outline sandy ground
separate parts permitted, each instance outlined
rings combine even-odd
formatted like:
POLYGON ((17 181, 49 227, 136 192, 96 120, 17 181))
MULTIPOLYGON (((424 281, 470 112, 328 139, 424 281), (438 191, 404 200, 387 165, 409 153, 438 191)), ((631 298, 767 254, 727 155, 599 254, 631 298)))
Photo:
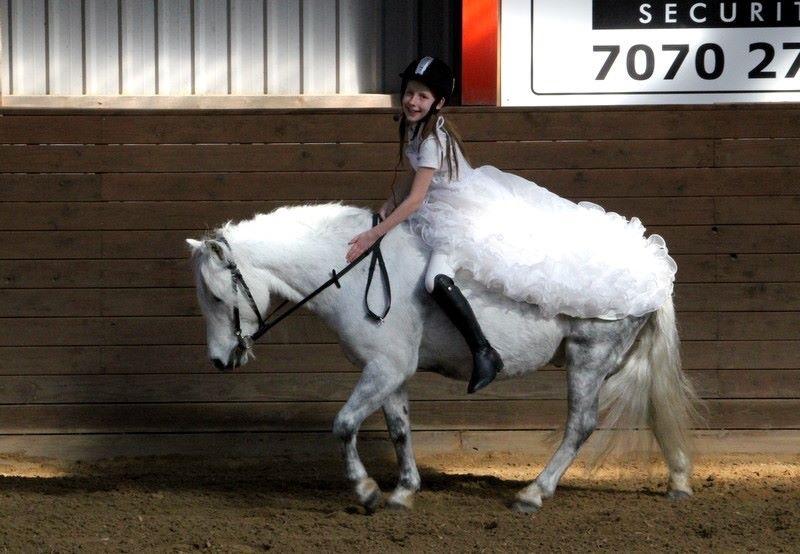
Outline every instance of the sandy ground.
MULTIPOLYGON (((556 495, 535 515, 518 514, 507 508, 516 491, 538 472, 544 459, 532 461, 516 454, 429 457, 421 465, 424 490, 418 494, 413 512, 382 510, 368 516, 356 503, 340 473, 338 460, 299 464, 284 461, 224 460, 198 460, 187 458, 120 459, 89 465, 13 459, 0 460, 0 517, 0 551, 23 552, 195 552, 354 552, 358 551, 479 552, 585 552, 598 550, 632 552, 800 552, 800 457, 720 457, 699 459, 694 476, 695 497, 675 504, 665 499, 663 469, 616 462, 592 473, 578 462, 566 475, 556 495)), ((392 488, 394 465, 376 461, 371 465, 384 492, 392 488)))

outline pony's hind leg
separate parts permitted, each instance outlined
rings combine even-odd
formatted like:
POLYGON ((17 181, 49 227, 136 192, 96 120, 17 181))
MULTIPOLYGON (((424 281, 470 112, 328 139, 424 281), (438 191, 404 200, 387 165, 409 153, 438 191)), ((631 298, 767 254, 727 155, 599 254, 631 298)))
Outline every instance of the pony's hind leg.
POLYGON ((567 360, 568 402, 568 415, 566 427, 562 441, 557 450, 535 481, 518 493, 513 508, 518 511, 529 512, 538 510, 542 505, 542 500, 552 496, 561 477, 574 460, 580 447, 592 433, 597 425, 599 397, 599 392, 605 378, 614 368, 619 357, 617 349, 605 342, 601 343, 590 340, 586 341, 576 342, 569 341, 566 347, 567 360))
POLYGON ((381 492, 376 482, 368 476, 357 450, 357 433, 363 421, 384 404, 388 396, 398 389, 413 371, 408 373, 394 369, 390 361, 383 356, 370 361, 364 366, 362 375, 344 406, 334 419, 333 434, 342 441, 347 478, 352 483, 359 502, 370 512, 375 511, 381 500, 381 492))
POLYGON ((393 508, 410 509, 413 504, 413 494, 420 489, 420 478, 412 447, 408 398, 405 386, 401 386, 398 390, 391 394, 383 405, 383 409, 389 433, 397 455, 400 472, 398 484, 388 500, 387 505, 393 508))

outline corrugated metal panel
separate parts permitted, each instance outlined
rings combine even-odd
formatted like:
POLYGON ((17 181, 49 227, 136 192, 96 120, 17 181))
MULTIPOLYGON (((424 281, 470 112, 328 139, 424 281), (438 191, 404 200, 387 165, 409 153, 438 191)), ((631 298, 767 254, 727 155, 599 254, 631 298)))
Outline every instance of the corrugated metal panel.
POLYGON ((9 90, 10 72, 9 65, 9 42, 8 37, 10 28, 8 6, 9 0, 0 0, 0 95, 9 95, 9 90))
POLYGON ((83 91, 83 79, 82 41, 83 30, 82 21, 81 0, 48 0, 49 54, 49 93, 56 95, 80 95, 83 91))
POLYGON ((264 4, 263 0, 231 0, 231 94, 259 94, 264 92, 264 4))
POLYGON ((155 25, 155 8, 153 0, 123 0, 120 25, 122 40, 121 62, 122 72, 122 93, 129 95, 153 95, 156 91, 155 25))
POLYGON ((279 95, 299 94, 301 90, 301 70, 300 11, 300 0, 268 0, 266 16, 267 48, 267 93, 279 95))
POLYGON ((302 11, 302 93, 309 94, 337 93, 337 71, 338 37, 337 0, 303 0, 302 11))
POLYGON ((157 0, 157 20, 158 84, 158 94, 169 95, 190 95, 192 91, 192 33, 191 0, 157 0))
POLYGON ((16 29, 20 32, 12 32, 11 40, 12 94, 22 94, 31 95, 46 94, 46 48, 45 25, 45 0, 26 0, 25 2, 13 1, 10 6, 11 10, 11 21, 12 29, 16 29))
POLYGON ((3 31, 2 93, 14 95, 196 95, 283 95, 306 94, 314 95, 394 92, 399 70, 417 52, 418 0, 0 0, 0 26, 3 31))
POLYGON ((340 82, 339 92, 348 94, 359 93, 376 93, 382 90, 381 75, 382 42, 380 36, 382 9, 381 2, 366 2, 362 0, 340 0, 339 70, 340 82))
MULTIPOLYGON (((99 0, 85 0, 86 72, 86 95, 115 95, 121 93, 119 53, 119 29, 118 6, 117 1, 99 0)), ((15 3, 19 0, 11 0, 15 3)))
POLYGON ((229 52, 228 37, 228 16, 227 3, 219 0, 195 0, 194 9, 195 23, 194 27, 195 39, 195 93, 199 95, 210 94, 229 94, 228 65, 229 52))

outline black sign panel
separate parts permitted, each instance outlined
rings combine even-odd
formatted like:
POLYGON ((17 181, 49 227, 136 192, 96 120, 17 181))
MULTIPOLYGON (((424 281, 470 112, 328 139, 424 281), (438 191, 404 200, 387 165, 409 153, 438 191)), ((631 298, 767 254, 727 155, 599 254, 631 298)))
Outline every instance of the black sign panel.
POLYGON ((715 28, 727 28, 800 27, 800 4, 792 0, 680 0, 592 0, 592 25, 594 30, 628 29, 715 28))

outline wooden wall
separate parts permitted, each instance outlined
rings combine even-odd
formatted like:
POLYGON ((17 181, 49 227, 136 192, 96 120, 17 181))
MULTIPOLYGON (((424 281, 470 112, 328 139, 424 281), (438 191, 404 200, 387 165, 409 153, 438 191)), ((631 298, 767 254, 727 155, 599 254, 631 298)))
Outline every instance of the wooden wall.
MULTIPOLYGON (((332 333, 308 313, 291 317, 257 348, 258 360, 233 374, 218 374, 205 359, 203 324, 198 314, 184 240, 230 219, 244 218, 286 203, 339 200, 375 207, 387 193, 396 157, 395 130, 390 111, 274 111, 126 112, 5 110, 0 115, 0 452, 71 457, 177 452, 259 454, 336 451, 328 430, 357 375, 340 353, 332 333)), ((639 216, 651 232, 663 234, 679 266, 676 295, 685 366, 709 407, 709 444, 718 449, 800 451, 800 105, 573 109, 455 109, 451 116, 463 132, 471 159, 517 172, 573 199, 588 199, 627 216, 639 216)), ((416 375, 411 386, 413 426, 422 449, 513 448, 533 444, 564 419, 565 391, 562 371, 551 368, 523 381, 498 382, 473 398, 464 394, 465 385, 426 375, 416 375)), ((374 416, 365 425, 366 430, 383 430, 383 422, 374 416)))

